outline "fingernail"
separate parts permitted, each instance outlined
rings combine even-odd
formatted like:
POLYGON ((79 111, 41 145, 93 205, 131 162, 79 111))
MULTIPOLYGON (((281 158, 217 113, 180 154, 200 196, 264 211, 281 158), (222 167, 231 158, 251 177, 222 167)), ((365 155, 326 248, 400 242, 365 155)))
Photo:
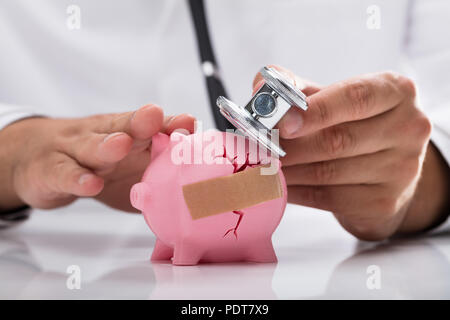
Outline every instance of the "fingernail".
POLYGON ((130 119, 131 122, 135 117, 136 117, 137 113, 143 110, 150 109, 154 106, 151 105, 147 105, 140 107, 138 110, 134 111, 130 119))
POLYGON ((176 129, 171 133, 176 133, 174 132, 180 133, 184 135, 188 135, 191 133, 186 129, 182 128, 178 128, 176 129))
POLYGON ((188 117, 195 119, 196 119, 192 114, 186 113, 182 113, 184 114, 180 114, 174 117, 174 119, 185 118, 190 118, 188 117))
POLYGON ((104 138, 103 142, 105 142, 113 138, 122 134, 122 132, 118 132, 110 134, 104 138))
POLYGON ((306 88, 306 84, 305 81, 297 76, 294 76, 293 80, 294 84, 294 86, 300 90, 304 90, 306 88))
POLYGON ((301 116, 296 114, 293 114, 288 112, 282 119, 280 126, 280 129, 285 133, 286 137, 290 137, 297 133, 301 128, 302 122, 301 116))
POLYGON ((155 107, 154 105, 146 105, 142 107, 138 110, 147 110, 151 109, 155 107))
POLYGON ((87 180, 91 179, 94 175, 92 174, 83 174, 79 179, 78 183, 81 185, 83 185, 87 180))
POLYGON ((169 116, 168 120, 166 120, 166 126, 169 126, 172 121, 177 117, 173 116, 169 116))
POLYGON ((255 85, 253 89, 253 94, 254 94, 264 85, 265 81, 263 79, 259 81, 255 84, 255 85))

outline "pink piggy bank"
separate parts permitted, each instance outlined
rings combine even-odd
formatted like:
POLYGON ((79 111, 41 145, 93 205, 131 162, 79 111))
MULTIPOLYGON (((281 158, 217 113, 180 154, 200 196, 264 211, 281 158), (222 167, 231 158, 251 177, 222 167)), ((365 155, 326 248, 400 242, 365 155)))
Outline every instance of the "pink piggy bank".
POLYGON ((157 237, 151 261, 171 261, 175 265, 194 265, 200 262, 231 262, 238 261, 261 262, 276 262, 277 258, 274 251, 271 238, 283 215, 287 200, 287 189, 280 162, 277 158, 267 158, 275 168, 275 174, 261 175, 260 171, 263 163, 260 156, 256 156, 256 161, 250 161, 251 149, 254 144, 243 137, 234 134, 210 130, 203 133, 186 135, 176 132, 170 136, 160 133, 152 138, 151 162, 144 174, 141 182, 134 185, 131 190, 130 199, 133 206, 142 212, 147 223, 157 237), (244 140, 244 147, 238 143, 244 140))

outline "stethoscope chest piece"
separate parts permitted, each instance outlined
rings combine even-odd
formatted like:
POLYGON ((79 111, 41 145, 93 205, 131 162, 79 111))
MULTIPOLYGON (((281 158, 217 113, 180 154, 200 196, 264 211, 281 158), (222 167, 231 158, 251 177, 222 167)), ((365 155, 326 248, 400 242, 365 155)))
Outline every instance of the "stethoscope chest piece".
POLYGON ((306 111, 308 107, 305 96, 302 91, 295 87, 288 78, 273 68, 263 67, 260 72, 265 81, 264 85, 255 93, 245 107, 241 107, 221 95, 217 100, 217 104, 223 116, 244 134, 257 141, 272 153, 280 157, 285 156, 285 152, 279 145, 278 139, 274 139, 272 130, 275 126, 291 107, 296 107, 306 111))

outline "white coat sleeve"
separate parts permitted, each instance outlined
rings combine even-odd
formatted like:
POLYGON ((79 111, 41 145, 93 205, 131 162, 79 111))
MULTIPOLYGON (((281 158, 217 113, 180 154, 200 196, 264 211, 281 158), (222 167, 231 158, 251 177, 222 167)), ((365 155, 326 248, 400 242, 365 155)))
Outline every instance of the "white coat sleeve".
MULTIPOLYGON (((0 103, 0 130, 4 129, 8 125, 19 120, 30 117, 40 116, 36 113, 21 107, 10 105, 0 103)), ((28 206, 11 211, 5 212, 0 212, 0 229, 13 226, 19 224, 27 219, 31 210, 28 206)))
MULTIPOLYGON (((407 35, 405 43, 405 51, 411 76, 417 84, 419 104, 431 120, 433 125, 431 140, 450 166, 450 34, 450 0, 417 0, 411 2, 407 35)), ((440 226, 450 228, 448 221, 440 226)))

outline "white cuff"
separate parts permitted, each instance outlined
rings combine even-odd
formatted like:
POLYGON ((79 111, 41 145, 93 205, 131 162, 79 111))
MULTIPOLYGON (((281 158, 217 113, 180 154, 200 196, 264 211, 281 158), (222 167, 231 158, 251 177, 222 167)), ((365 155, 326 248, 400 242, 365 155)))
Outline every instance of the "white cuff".
POLYGON ((40 116, 40 115, 25 111, 19 110, 15 110, 17 111, 6 112, 8 113, 2 113, 0 116, 0 130, 1 130, 10 124, 19 120, 20 120, 31 117, 40 116))
MULTIPOLYGON (((448 166, 450 166, 450 134, 443 130, 437 125, 435 125, 432 132, 431 136, 431 140, 436 148, 437 148, 447 163, 448 166)), ((446 220, 431 231, 432 233, 439 232, 445 230, 450 230, 450 220, 448 217, 448 215, 446 220)))
POLYGON ((443 157, 446 161, 449 166, 450 166, 450 134, 440 128, 439 126, 435 125, 431 134, 431 140, 436 148, 438 149, 443 157))
POLYGON ((450 229, 450 220, 448 217, 447 220, 446 220, 442 223, 432 230, 430 232, 434 234, 435 233, 439 233, 443 231, 449 231, 450 229))

